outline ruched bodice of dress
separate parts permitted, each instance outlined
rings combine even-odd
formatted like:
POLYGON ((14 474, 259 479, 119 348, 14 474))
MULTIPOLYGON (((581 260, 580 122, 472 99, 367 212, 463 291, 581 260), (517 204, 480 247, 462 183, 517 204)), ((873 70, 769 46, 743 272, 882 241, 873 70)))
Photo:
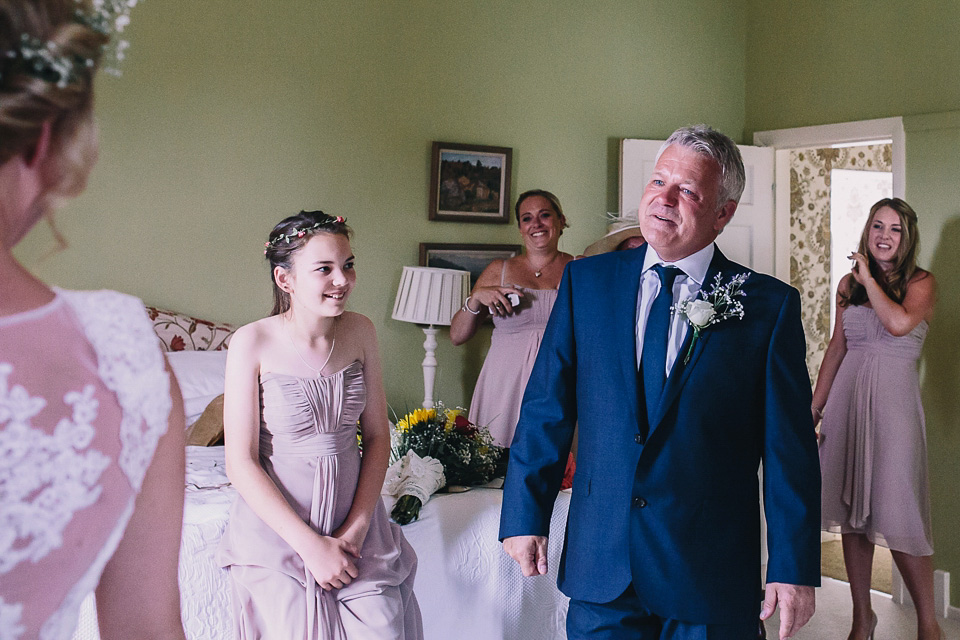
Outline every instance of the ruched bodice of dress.
POLYGON ((529 331, 543 333, 549 318, 553 306, 556 300, 557 291, 553 289, 529 289, 521 287, 514 287, 524 292, 520 304, 511 315, 500 317, 492 317, 496 333, 515 333, 529 331))
POLYGON ((341 370, 328 376, 313 378, 302 378, 284 374, 266 373, 261 376, 261 394, 262 420, 260 432, 260 457, 279 455, 331 456, 356 448, 357 422, 365 406, 366 398, 362 367, 357 360, 341 370))
POLYGON ((329 535, 342 523, 349 511, 359 473, 359 453, 357 445, 357 422, 367 400, 361 362, 355 361, 343 369, 327 376, 309 378, 273 373, 261 374, 261 405, 260 458, 266 470, 295 497, 301 514, 321 535, 329 535))
POLYGON ((847 351, 834 379, 823 414, 820 454, 823 483, 822 504, 822 524, 826 530, 843 533, 864 533, 872 542, 912 555, 932 554, 924 417, 920 397, 918 362, 928 329, 924 320, 905 336, 895 336, 886 330, 874 310, 865 306, 849 306, 843 310, 842 322, 847 351))
POLYGON ((895 336, 887 331, 872 308, 861 306, 850 306, 843 312, 843 328, 848 351, 866 350, 876 357, 890 357, 917 361, 920 355, 928 328, 926 321, 921 321, 910 333, 900 337, 895 336))

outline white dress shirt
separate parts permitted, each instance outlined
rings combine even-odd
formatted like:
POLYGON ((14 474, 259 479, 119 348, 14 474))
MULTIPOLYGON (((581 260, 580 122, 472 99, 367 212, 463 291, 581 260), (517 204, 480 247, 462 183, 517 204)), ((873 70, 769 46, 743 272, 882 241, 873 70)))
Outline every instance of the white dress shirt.
MULTIPOLYGON (((661 259, 654 248, 648 244, 645 256, 641 278, 641 285, 637 302, 636 325, 636 361, 639 370, 646 324, 653 303, 660 290, 660 278, 652 268, 658 264, 677 267, 683 272, 677 275, 673 285, 673 304, 696 297, 702 287, 706 274, 715 252, 715 245, 712 243, 699 251, 675 262, 667 262, 661 259)), ((667 348, 665 376, 668 376, 676 360, 688 329, 686 319, 671 310, 671 317, 667 348)))

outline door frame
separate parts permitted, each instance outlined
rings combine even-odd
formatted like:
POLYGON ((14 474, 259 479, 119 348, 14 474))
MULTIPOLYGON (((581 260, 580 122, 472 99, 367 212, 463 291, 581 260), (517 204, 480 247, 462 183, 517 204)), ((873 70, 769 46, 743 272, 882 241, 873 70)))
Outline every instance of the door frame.
MULTIPOLYGON (((903 199, 905 194, 906 154, 903 120, 900 116, 862 121, 754 132, 754 145, 772 147, 776 150, 775 169, 775 217, 774 230, 776 241, 776 276, 782 280, 789 282, 790 171, 788 154, 791 149, 827 147, 837 144, 853 143, 884 139, 892 139, 893 196, 903 199)), ((910 603, 910 597, 895 563, 892 565, 892 596, 894 601, 903 604, 910 603)))
POLYGON ((776 244, 775 251, 775 274, 780 279, 789 282, 790 181, 788 153, 791 149, 825 147, 837 144, 855 143, 883 139, 892 139, 892 153, 893 197, 904 198, 905 190, 906 160, 904 127, 901 116, 861 121, 754 132, 753 145, 771 147, 776 150, 775 167, 775 211, 774 232, 776 244))

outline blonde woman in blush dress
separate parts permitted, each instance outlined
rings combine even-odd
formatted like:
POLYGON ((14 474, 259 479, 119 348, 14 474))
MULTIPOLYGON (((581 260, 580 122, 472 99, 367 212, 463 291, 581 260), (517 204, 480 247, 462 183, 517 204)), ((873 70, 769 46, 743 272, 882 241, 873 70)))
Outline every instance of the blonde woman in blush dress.
POLYGON ((852 272, 842 279, 838 288, 835 330, 823 360, 813 398, 813 424, 822 421, 819 440, 822 475, 822 523, 825 530, 841 533, 844 555, 853 601, 853 622, 849 640, 872 639, 878 621, 871 608, 870 591, 872 560, 876 543, 889 548, 916 605, 919 640, 935 640, 941 637, 934 610, 932 547, 924 416, 920 400, 918 361, 935 305, 936 283, 932 274, 915 266, 918 249, 917 215, 906 202, 893 197, 875 203, 862 233, 852 272))
POLYGON ((460 345, 471 339, 487 316, 492 314, 494 327, 491 344, 476 384, 469 410, 469 420, 475 424, 488 426, 496 444, 509 448, 518 421, 521 402, 556 296, 564 268, 573 256, 558 250, 559 239, 567 224, 558 197, 544 190, 531 190, 520 195, 515 206, 519 230, 524 246, 523 254, 504 260, 496 260, 486 267, 460 311, 453 318, 450 333, 453 344, 460 345))
POLYGON ((177 565, 183 508, 184 422, 182 400, 141 301, 113 291, 80 292, 51 288, 28 271, 13 255, 13 249, 37 222, 52 215, 54 204, 82 192, 97 155, 97 135, 93 120, 93 79, 115 18, 114 8, 73 0, 0 0, 0 491, 0 639, 68 639, 75 632, 80 602, 95 589, 100 633, 103 638, 184 638, 180 617, 177 565))
POLYGON ((285 218, 271 232, 265 253, 271 267, 275 305, 272 315, 237 330, 228 353, 224 415, 227 474, 239 493, 218 552, 219 562, 231 572, 237 638, 336 640, 421 640, 424 632, 413 588, 417 558, 397 525, 390 523, 380 497, 389 455, 389 434, 381 365, 374 326, 366 316, 344 310, 357 278, 345 220, 316 211, 285 218), (363 440, 362 458, 357 445, 358 420, 363 440))

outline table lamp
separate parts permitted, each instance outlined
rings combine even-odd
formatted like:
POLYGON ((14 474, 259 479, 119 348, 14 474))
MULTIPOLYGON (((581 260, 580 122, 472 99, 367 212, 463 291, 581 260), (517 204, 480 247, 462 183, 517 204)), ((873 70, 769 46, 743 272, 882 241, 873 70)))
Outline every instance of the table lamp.
POLYGON ((424 408, 432 408, 434 404, 433 394, 437 363, 435 352, 437 345, 435 325, 449 326, 455 313, 459 310, 470 291, 470 272, 464 271, 427 267, 404 266, 392 314, 393 319, 422 325, 426 338, 424 343, 425 357, 422 363, 424 382, 424 408))

